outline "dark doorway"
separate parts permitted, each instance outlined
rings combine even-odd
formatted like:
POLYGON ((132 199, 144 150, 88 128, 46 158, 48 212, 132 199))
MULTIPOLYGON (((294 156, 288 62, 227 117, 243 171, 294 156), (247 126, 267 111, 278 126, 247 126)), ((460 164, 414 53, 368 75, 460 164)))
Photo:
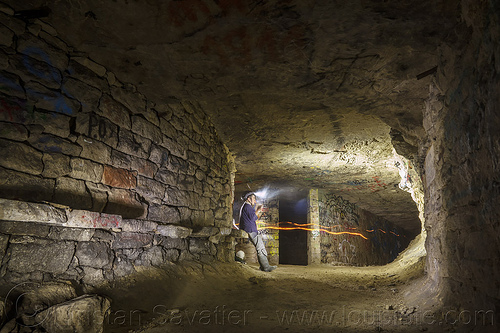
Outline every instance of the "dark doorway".
MULTIPOLYGON (((279 235, 279 260, 280 264, 307 265, 308 261, 307 250, 307 236, 308 231, 304 230, 296 229, 294 230, 280 230, 279 235)), ((279 206, 280 227, 298 227, 290 223, 300 224, 307 224, 307 219, 308 207, 306 195, 304 195, 299 199, 294 199, 280 198, 279 206)))

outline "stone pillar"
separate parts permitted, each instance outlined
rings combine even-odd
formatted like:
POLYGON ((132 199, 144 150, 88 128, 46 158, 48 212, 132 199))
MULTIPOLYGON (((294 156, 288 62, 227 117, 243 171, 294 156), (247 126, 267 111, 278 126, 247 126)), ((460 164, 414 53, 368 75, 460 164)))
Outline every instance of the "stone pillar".
POLYGON ((313 230, 308 233, 308 238, 307 242, 308 246, 308 264, 319 264, 321 261, 320 238, 319 223, 319 210, 318 193, 318 189, 310 189, 308 196, 308 221, 309 227, 313 230))

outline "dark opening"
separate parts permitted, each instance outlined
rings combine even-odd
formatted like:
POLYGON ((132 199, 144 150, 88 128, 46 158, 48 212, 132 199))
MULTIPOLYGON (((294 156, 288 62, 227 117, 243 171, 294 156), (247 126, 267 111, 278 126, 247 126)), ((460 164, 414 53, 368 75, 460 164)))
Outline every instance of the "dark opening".
MULTIPOLYGON (((279 230, 279 263, 281 264, 308 265, 307 245, 307 240, 308 230, 279 230)), ((292 200, 285 198, 280 198, 279 206, 280 226, 283 227, 292 227, 292 225, 284 222, 289 222, 299 224, 307 224, 308 205, 306 196, 304 194, 303 198, 292 200)))

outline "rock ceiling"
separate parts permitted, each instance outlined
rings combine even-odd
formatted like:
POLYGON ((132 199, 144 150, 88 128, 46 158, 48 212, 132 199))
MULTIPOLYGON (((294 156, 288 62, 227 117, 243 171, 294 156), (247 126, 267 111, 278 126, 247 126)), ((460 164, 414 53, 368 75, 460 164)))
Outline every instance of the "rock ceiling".
POLYGON ((417 209, 409 194, 396 187, 400 180, 389 133, 391 128, 401 133, 399 137, 414 147, 423 136, 422 112, 430 81, 437 62, 437 51, 440 41, 448 36, 446 13, 454 11, 437 1, 377 0, 334 1, 303 1, 185 0, 175 1, 153 0, 51 0, 10 0, 10 5, 17 11, 48 7, 50 13, 43 20, 55 27, 61 39, 115 73, 122 82, 130 82, 141 92, 160 103, 175 99, 192 100, 210 115, 224 141, 236 158, 236 186, 239 191, 271 184, 280 187, 323 188, 346 197, 361 207, 381 215, 413 233, 420 231, 417 209))

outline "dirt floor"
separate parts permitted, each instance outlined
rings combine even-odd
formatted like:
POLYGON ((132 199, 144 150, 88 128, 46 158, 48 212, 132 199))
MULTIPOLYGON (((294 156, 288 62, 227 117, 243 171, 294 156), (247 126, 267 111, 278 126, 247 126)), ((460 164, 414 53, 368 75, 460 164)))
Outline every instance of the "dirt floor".
POLYGON ((131 281, 123 281, 101 291, 113 300, 112 309, 105 326, 105 332, 159 333, 164 332, 360 332, 442 332, 453 331, 453 327, 440 325, 436 316, 430 312, 423 313, 418 307, 403 303, 403 294, 417 290, 423 279, 423 259, 405 265, 396 263, 380 267, 336 267, 323 265, 311 266, 280 265, 276 270, 270 273, 261 272, 256 265, 233 263, 212 265, 192 264, 174 265, 167 269, 141 272, 131 281))

